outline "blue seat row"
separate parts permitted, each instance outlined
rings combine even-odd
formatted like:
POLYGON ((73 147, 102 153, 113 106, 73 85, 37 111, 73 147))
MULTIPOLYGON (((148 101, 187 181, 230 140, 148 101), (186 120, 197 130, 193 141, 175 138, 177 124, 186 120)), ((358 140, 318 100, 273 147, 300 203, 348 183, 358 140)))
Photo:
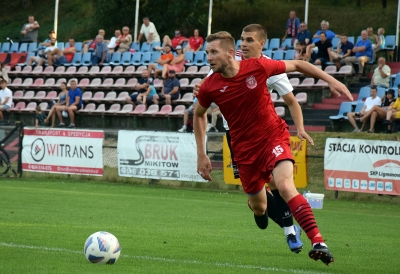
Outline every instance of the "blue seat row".
MULTIPOLYGON (((35 51, 42 49, 41 43, 34 43, 36 42, 28 43, 20 43, 16 42, 12 43, 8 42, 4 42, 3 44, 2 42, 0 49, 0 53, 8 52, 9 53, 21 53, 35 51)), ((62 50, 65 48, 69 47, 69 42, 57 42, 57 47, 61 49, 62 50)), ((75 45, 77 52, 81 52, 82 50, 82 42, 76 42, 75 45)))

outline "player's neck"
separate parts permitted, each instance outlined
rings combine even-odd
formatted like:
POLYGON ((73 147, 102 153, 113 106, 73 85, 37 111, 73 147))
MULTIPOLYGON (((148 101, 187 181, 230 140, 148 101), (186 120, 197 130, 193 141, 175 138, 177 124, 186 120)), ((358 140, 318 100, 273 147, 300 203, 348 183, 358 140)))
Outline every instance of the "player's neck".
POLYGON ((233 60, 223 73, 221 73, 221 77, 222 76, 225 78, 231 78, 237 75, 239 71, 240 66, 240 62, 233 60))

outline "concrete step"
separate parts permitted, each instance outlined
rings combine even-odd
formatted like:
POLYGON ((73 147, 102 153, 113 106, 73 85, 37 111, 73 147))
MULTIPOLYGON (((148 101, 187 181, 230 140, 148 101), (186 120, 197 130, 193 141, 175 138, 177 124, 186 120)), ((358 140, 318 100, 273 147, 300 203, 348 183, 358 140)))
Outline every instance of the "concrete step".
POLYGON ((326 110, 338 110, 340 109, 340 105, 336 104, 326 104, 320 103, 317 103, 313 104, 313 109, 326 110))

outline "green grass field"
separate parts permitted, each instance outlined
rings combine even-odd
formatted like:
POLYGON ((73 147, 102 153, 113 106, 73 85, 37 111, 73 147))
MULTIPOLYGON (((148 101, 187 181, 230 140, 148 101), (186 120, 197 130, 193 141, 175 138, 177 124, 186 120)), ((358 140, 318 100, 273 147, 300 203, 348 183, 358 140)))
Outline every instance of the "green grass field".
POLYGON ((302 237, 306 249, 298 255, 289 252, 282 230, 272 222, 266 231, 259 230, 254 223, 252 215, 246 204, 246 196, 242 193, 192 189, 174 189, 155 186, 145 186, 64 180, 2 179, 0 179, 0 273, 398 273, 398 228, 400 224, 400 211, 398 205, 369 202, 333 200, 324 201, 324 210, 315 210, 317 221, 326 241, 335 257, 335 263, 328 267, 320 262, 315 262, 308 258, 309 244, 304 233, 302 237), (82 246, 89 235, 100 230, 108 231, 117 236, 122 247, 121 257, 115 265, 94 265, 85 260, 82 246))

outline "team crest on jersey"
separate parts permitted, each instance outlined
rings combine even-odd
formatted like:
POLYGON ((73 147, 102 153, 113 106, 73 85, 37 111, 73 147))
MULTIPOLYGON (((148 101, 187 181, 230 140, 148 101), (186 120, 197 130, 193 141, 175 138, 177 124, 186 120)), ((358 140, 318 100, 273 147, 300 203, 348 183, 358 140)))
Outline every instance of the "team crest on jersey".
POLYGON ((250 77, 246 79, 246 83, 248 88, 251 89, 255 89, 253 88, 257 87, 257 82, 254 76, 250 76, 250 77))

